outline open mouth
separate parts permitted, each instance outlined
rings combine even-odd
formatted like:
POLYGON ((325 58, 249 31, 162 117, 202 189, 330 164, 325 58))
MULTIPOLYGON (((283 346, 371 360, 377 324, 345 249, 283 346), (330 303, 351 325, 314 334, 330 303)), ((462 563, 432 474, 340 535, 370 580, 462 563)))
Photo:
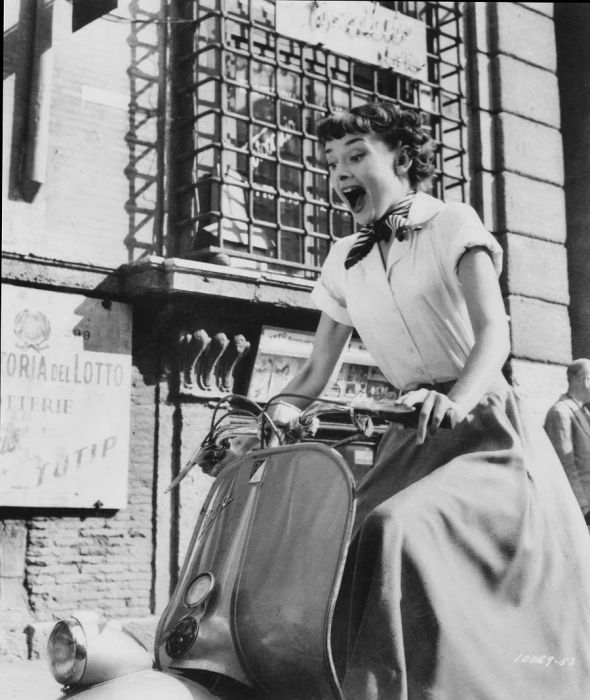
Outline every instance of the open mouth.
POLYGON ((348 203, 352 211, 356 213, 362 209, 364 204, 366 192, 365 189, 359 186, 360 187, 354 187, 346 190, 341 193, 348 203))

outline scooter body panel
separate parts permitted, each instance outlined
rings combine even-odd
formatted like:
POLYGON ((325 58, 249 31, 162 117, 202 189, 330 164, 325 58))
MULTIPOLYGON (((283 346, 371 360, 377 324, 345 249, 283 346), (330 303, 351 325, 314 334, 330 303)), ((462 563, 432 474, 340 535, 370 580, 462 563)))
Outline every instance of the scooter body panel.
POLYGON ((83 689, 78 692, 60 696, 57 700, 197 700, 218 700, 216 696, 212 694, 201 685, 189 679, 168 673, 164 673, 154 670, 145 670, 132 673, 83 689))
POLYGON ((199 518, 177 586, 158 625, 155 653, 158 664, 162 669, 203 670, 227 676, 247 685, 251 683, 236 652, 230 621, 231 598, 257 492, 248 486, 249 472, 243 468, 243 457, 224 468, 212 486, 199 518), (186 603, 187 590, 198 575, 208 572, 214 576, 215 584, 205 606, 192 607, 186 603), (186 653, 171 654, 170 643, 173 631, 186 619, 192 624, 196 634, 186 653))
POLYGON ((299 697, 318 698, 341 697, 329 645, 332 614, 349 541, 354 511, 354 483, 351 471, 339 454, 320 443, 306 443, 252 452, 225 467, 214 484, 195 531, 179 583, 160 622, 156 640, 156 655, 161 668, 215 671, 245 684, 263 689, 272 697, 288 698, 295 688, 299 697), (211 573, 216 583, 204 604, 191 608, 186 595, 192 583, 203 573, 211 573), (195 634, 180 655, 174 641, 186 627, 195 634))

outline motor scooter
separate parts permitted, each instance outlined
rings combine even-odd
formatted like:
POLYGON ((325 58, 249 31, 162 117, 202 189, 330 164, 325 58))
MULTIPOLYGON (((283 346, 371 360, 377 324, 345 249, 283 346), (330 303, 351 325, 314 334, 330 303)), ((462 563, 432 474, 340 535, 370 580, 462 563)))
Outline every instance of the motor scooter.
POLYGON ((317 700, 343 699, 340 683, 342 665, 335 658, 332 641, 332 621, 354 522, 356 485, 370 467, 376 443, 393 422, 409 426, 415 425, 419 411, 400 406, 397 410, 373 411, 338 402, 315 400, 290 426, 277 427, 269 415, 269 406, 285 397, 275 397, 263 408, 243 396, 226 396, 215 408, 210 429, 202 444, 169 488, 174 488, 196 465, 216 477, 199 517, 177 585, 157 627, 154 656, 127 631, 98 618, 79 615, 57 622, 48 641, 49 662, 56 681, 65 686, 62 698, 75 696, 78 700, 203 700, 221 698, 228 700, 296 699, 317 700))

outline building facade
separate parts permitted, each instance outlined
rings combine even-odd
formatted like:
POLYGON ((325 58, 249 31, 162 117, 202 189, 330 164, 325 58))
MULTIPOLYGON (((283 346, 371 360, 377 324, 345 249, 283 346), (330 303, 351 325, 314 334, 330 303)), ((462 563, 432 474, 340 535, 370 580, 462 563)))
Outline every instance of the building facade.
POLYGON ((194 471, 171 493, 164 492, 208 431, 214 400, 233 391, 264 399, 272 382, 295 367, 288 349, 272 351, 271 337, 309 338, 318 318, 308 296, 332 240, 353 232, 352 218, 332 194, 312 126, 323 113, 374 99, 392 100, 419 108, 439 145, 434 193, 446 200, 472 203, 505 250, 502 290, 511 324, 512 351, 505 372, 539 420, 564 387, 567 362, 590 353, 588 200, 589 12, 590 4, 543 3, 365 2, 349 17, 351 3, 256 0, 140 0, 108 2, 92 17, 84 0, 18 0, 5 8, 4 57, 2 300, 2 415, 0 483, 0 652, 27 658, 38 654, 50 621, 78 609, 98 609, 110 617, 152 621, 167 601, 211 479, 194 471))

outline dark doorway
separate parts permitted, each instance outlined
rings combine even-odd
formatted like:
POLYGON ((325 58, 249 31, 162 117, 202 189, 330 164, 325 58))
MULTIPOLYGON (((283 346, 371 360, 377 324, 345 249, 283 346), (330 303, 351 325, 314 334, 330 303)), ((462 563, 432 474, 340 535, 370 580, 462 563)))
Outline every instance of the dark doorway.
POLYGON ((554 3, 563 144, 564 150, 567 229, 567 246, 570 294, 570 318, 572 330, 572 352, 574 358, 590 356, 590 257, 590 3, 554 3))

